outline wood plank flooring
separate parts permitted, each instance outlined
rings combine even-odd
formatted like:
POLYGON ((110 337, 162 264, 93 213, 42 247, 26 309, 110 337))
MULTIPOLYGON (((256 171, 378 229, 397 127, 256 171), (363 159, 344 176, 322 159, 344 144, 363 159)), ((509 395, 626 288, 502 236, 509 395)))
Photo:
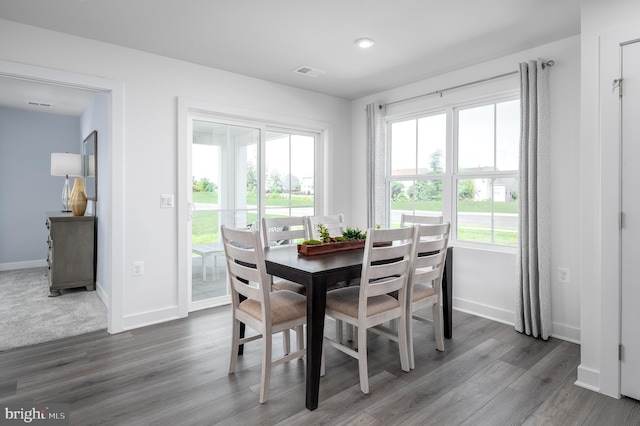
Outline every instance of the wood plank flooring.
MULTIPOLYGON (((359 389, 357 361, 330 347, 326 349, 326 374, 321 381, 319 409, 311 412, 305 409, 304 361, 298 360, 273 368, 269 401, 262 405, 258 403, 261 343, 247 344, 235 374, 227 375, 230 337, 230 310, 228 306, 192 313, 189 318, 114 335, 99 333, 8 352, 0 353, 0 409, 10 404, 69 403, 71 425, 298 425, 320 424, 341 425, 615 425, 640 425, 640 402, 629 399, 618 400, 574 386, 580 351, 577 345, 554 339, 545 342, 517 334, 512 327, 455 311, 453 339, 445 341, 445 352, 436 352, 432 327, 420 323, 415 325, 416 369, 408 373, 401 371, 397 344, 371 333, 369 339, 369 370, 371 393, 365 396, 359 389)), ((282 346, 279 335, 274 342, 274 353, 280 353, 282 346)), ((327 333, 333 333, 333 324, 327 321, 327 333)))

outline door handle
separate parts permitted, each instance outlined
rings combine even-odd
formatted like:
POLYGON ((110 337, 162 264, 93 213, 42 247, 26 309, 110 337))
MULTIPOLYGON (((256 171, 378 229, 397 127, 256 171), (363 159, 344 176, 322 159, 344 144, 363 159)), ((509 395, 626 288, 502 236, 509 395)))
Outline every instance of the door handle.
POLYGON ((195 204, 190 202, 188 204, 189 212, 188 217, 188 221, 191 222, 193 218, 193 214, 195 213, 196 209, 195 204))

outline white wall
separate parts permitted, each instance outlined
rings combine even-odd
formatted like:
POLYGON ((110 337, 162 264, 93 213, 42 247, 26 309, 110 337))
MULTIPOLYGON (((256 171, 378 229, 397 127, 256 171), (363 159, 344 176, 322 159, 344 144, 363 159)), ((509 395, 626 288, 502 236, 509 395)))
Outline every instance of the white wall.
POLYGON ((102 299, 106 301, 110 292, 108 274, 106 269, 108 254, 107 245, 100 243, 108 241, 108 235, 111 224, 109 212, 110 200, 110 192, 106 183, 110 182, 111 174, 108 158, 109 149, 109 143, 111 136, 109 107, 110 99, 109 93, 98 92, 93 97, 80 118, 80 129, 83 141, 93 130, 97 131, 97 150, 96 157, 98 161, 97 168, 97 179, 98 185, 96 201, 92 200, 88 201, 88 209, 96 218, 96 225, 97 231, 96 236, 98 243, 96 273, 96 288, 102 299))
POLYGON ((581 7, 581 124, 580 167, 581 193, 580 202, 581 274, 583 278, 581 287, 582 329, 581 364, 578 369, 578 384, 617 397, 619 393, 619 385, 617 353, 619 337, 618 321, 619 301, 613 301, 614 306, 603 305, 603 296, 620 284, 608 278, 607 271, 600 268, 603 254, 601 221, 603 214, 608 215, 618 206, 603 205, 599 191, 604 175, 615 171, 601 168, 601 150, 606 149, 606 134, 601 141, 600 78, 601 38, 613 32, 629 28, 637 28, 640 24, 640 3, 634 0, 616 0, 604 2, 599 0, 582 0, 581 7))
POLYGON ((350 218, 350 187, 341 183, 348 181, 351 163, 349 105, 345 100, 301 90, 82 38, 0 20, 0 59, 124 82, 124 141, 116 141, 123 144, 123 164, 109 166, 123 169, 123 192, 111 193, 112 202, 122 203, 124 212, 122 223, 122 247, 113 247, 113 253, 122 257, 123 271, 121 281, 116 274, 111 285, 121 287, 124 323, 129 328, 146 324, 150 321, 161 321, 177 317, 178 281, 187 278, 178 276, 178 236, 177 209, 160 209, 160 193, 177 194, 177 125, 177 98, 181 97, 241 108, 332 123, 332 139, 328 148, 330 211, 343 212, 350 218), (133 278, 131 272, 131 263, 139 260, 145 261, 145 275, 133 278))
MULTIPOLYGON (((578 36, 546 45, 363 98, 352 102, 352 128, 353 152, 365 152, 366 129, 364 108, 367 103, 376 101, 387 103, 517 70, 518 63, 539 57, 554 60, 555 64, 550 71, 550 84, 552 179, 551 197, 552 219, 552 318, 554 329, 553 336, 576 342, 580 340, 580 313, 579 296, 580 282, 578 209, 579 201, 579 163, 577 154, 579 150, 580 70, 580 40, 578 36), (557 284, 555 272, 558 266, 571 268, 571 284, 557 284)), ((515 251, 487 251, 458 247, 454 251, 454 308, 513 324, 515 299, 515 251)), ((388 116, 429 109, 442 103, 490 95, 519 88, 518 76, 512 76, 462 90, 445 93, 442 99, 436 96, 390 105, 387 109, 388 116)), ((366 188, 365 184, 366 164, 363 155, 360 162, 354 163, 352 176, 353 188, 352 210, 355 224, 366 226, 366 188)))
MULTIPOLYGON (((0 108, 0 197, 3 201, 0 205, 0 270, 18 269, 42 266, 46 266, 47 248, 46 242, 48 233, 44 225, 45 211, 61 211, 61 195, 65 177, 50 176, 50 153, 55 152, 80 153, 80 140, 79 119, 75 117, 31 111, 6 108, 0 108), (28 172, 24 171, 28 165, 28 172)), ((73 185, 74 177, 70 177, 70 185, 73 185)))

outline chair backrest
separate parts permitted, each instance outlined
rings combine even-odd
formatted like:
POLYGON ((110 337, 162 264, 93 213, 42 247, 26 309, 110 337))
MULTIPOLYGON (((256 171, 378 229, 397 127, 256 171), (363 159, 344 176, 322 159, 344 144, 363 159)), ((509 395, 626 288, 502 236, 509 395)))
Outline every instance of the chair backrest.
POLYGON ((305 217, 288 217, 284 218, 262 218, 262 234, 264 247, 275 245, 291 244, 297 240, 303 240, 306 238, 305 217))
POLYGON ((410 215, 402 213, 401 218, 400 227, 411 226, 415 224, 443 224, 443 216, 430 216, 414 215, 410 215))
POLYGON ((223 225, 220 229, 227 263, 228 276, 232 294, 232 302, 235 309, 239 303, 239 295, 260 302, 263 310, 263 319, 268 319, 270 314, 269 297, 271 282, 266 271, 262 242, 259 232, 255 230, 237 229, 229 228, 223 225))
POLYGON ((398 291, 399 300, 405 300, 406 286, 411 265, 412 249, 416 227, 395 229, 368 229, 363 260, 363 266, 360 284, 360 316, 366 312, 366 298, 398 291))
POLYGON ((337 236, 341 236, 345 229, 344 226, 344 221, 343 214, 336 214, 338 215, 318 216, 310 216, 306 218, 307 224, 307 237, 310 239, 319 239, 319 233, 317 227, 320 223, 328 229, 330 236, 334 237, 337 236))
POLYGON ((427 225, 414 225, 416 230, 413 247, 411 273, 409 280, 409 294, 412 294, 413 286, 420 284, 432 285, 440 300, 441 294, 440 290, 447 250, 450 228, 450 222, 441 224, 427 225))

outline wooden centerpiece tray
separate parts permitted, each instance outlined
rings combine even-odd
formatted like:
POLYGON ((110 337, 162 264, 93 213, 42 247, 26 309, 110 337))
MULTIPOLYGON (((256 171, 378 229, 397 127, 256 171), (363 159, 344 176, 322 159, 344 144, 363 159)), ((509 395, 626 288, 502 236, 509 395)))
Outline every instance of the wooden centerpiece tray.
POLYGON ((308 256, 324 254, 355 249, 364 248, 365 240, 357 240, 353 241, 345 241, 325 243, 317 244, 315 245, 299 244, 297 246, 298 253, 304 255, 308 256))

